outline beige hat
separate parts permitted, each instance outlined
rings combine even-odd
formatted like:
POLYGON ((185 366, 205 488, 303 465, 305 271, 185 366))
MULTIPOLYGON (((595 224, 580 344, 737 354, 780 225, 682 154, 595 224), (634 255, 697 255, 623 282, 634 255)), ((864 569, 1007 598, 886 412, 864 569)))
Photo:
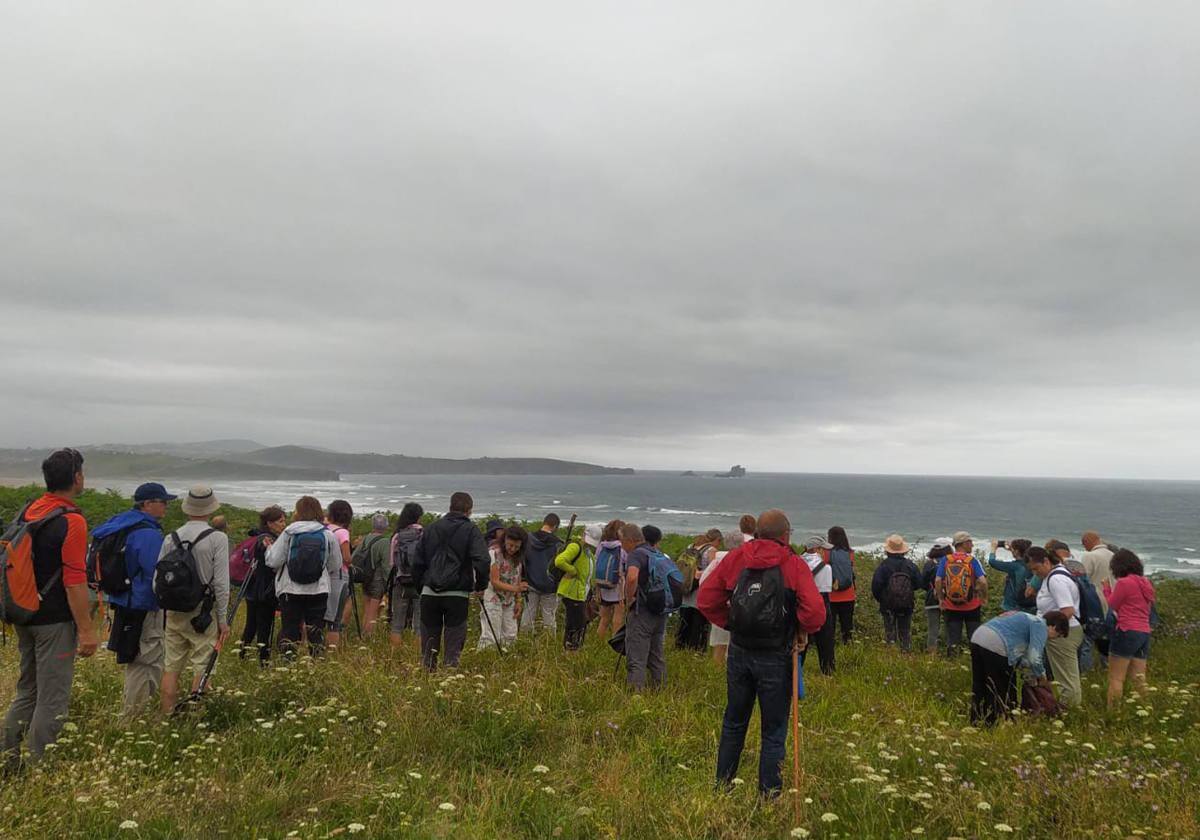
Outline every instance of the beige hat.
POLYGON ((886 552, 892 554, 907 554, 911 548, 900 534, 893 534, 886 539, 884 547, 886 552))
POLYGON ((189 516, 208 516, 215 512, 220 505, 211 487, 206 485, 193 485, 181 505, 183 513, 189 516))
POLYGON ((972 536, 967 531, 959 531, 954 534, 953 541, 954 547, 965 543, 974 541, 972 536))

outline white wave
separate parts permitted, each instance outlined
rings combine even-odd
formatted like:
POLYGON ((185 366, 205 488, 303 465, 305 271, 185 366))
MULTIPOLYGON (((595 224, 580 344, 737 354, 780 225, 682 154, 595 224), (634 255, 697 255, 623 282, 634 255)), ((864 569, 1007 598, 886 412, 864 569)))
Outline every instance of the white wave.
POLYGON ((517 503, 516 502, 515 507, 519 508, 523 508, 528 506, 527 504, 523 503, 517 503))
POLYGON ((551 501, 553 505, 560 505, 562 504, 561 500, 556 500, 551 501))
POLYGON ((701 511, 681 509, 662 508, 652 509, 656 512, 673 515, 719 516, 720 517, 731 517, 738 515, 729 512, 717 511, 701 511))
POLYGON ((1200 559, 1195 558, 1181 557, 1173 558, 1178 562, 1190 565, 1200 566, 1200 559))
POLYGON ((627 511, 635 511, 640 510, 640 506, 628 506, 624 509, 627 511))
POLYGON ((390 499, 389 498, 388 503, 398 503, 402 501, 401 499, 390 499))
POLYGON ((1183 550, 1188 552, 1195 553, 1197 549, 1188 547, 1184 547, 1183 550))

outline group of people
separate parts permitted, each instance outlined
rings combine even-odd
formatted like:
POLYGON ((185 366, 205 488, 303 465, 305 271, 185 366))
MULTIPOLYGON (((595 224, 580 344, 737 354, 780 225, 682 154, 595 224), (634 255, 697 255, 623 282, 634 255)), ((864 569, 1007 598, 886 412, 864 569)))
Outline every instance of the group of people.
MULTIPOLYGON (((478 529, 469 493, 453 493, 447 514, 424 526, 421 505, 407 503, 393 525, 385 514, 373 515, 371 534, 351 539, 352 507, 340 499, 325 507, 311 495, 298 498, 291 515, 277 505, 262 510, 257 527, 231 551, 226 529, 213 526, 219 503, 211 487, 195 485, 180 502, 186 522, 165 536, 160 525, 174 496, 155 481, 136 488, 133 508, 106 520, 91 535, 75 502, 85 482, 81 453, 64 448, 43 462, 46 493, 25 507, 6 534, 10 580, 20 563, 22 539, 28 541, 29 575, 39 594, 38 608, 15 622, 21 661, 16 695, 3 725, 5 768, 17 766, 25 739, 33 760, 56 738, 67 713, 75 658, 94 655, 99 645, 93 611, 96 590, 112 612, 108 647, 125 668, 124 710, 135 715, 157 693, 165 715, 178 708, 180 675, 191 666, 193 697, 202 690, 242 599, 247 606, 240 654, 268 663, 275 649, 292 658, 304 647, 313 657, 338 644, 351 615, 358 622, 357 585, 365 598, 361 632, 374 632, 386 600, 392 645, 399 646, 415 630, 424 668, 457 667, 467 636, 471 598, 479 599, 480 647, 506 651, 520 633, 557 632, 559 605, 564 613, 563 648, 579 651, 590 623, 626 660, 626 680, 634 690, 661 687, 667 679, 665 644, 669 616, 679 614, 674 646, 687 652, 707 649, 725 669, 728 694, 717 761, 720 783, 734 779, 754 704, 761 712, 760 790, 777 794, 792 702, 807 652, 815 647, 822 674, 834 674, 836 642, 854 638, 857 564, 844 528, 809 537, 794 551, 790 521, 781 510, 743 516, 737 531, 700 534, 674 561, 661 551, 661 530, 617 520, 559 539, 560 518, 551 513, 534 532, 495 519, 478 529)), ((986 572, 969 533, 936 540, 919 568, 904 537, 891 535, 869 584, 884 625, 884 641, 910 652, 912 619, 923 589, 930 653, 937 653, 943 624, 949 656, 970 644, 973 679, 972 721, 992 724, 1018 707, 1016 673, 1024 669, 1029 686, 1056 684, 1067 707, 1081 702, 1080 670, 1107 657, 1110 705, 1119 701, 1127 677, 1143 692, 1150 637, 1156 618, 1154 589, 1134 552, 1105 545, 1094 532, 1084 533, 1081 559, 1057 539, 1040 548, 1025 539, 993 544, 986 563, 1006 576, 1000 614, 984 623, 988 592, 986 572)))

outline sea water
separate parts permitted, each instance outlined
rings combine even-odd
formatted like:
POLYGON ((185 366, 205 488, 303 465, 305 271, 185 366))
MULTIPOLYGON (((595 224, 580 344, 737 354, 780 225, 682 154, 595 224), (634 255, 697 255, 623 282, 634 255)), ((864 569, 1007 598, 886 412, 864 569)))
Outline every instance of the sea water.
MULTIPOLYGON (((255 507, 278 503, 289 510, 300 495, 314 494, 324 505, 337 498, 348 500, 358 515, 379 510, 397 511, 408 501, 418 501, 427 511, 445 512, 451 492, 466 490, 475 498, 475 516, 496 515, 503 519, 538 520, 552 510, 566 522, 573 513, 586 525, 617 519, 656 526, 669 533, 699 534, 710 528, 735 529, 740 515, 777 507, 789 514, 796 542, 836 524, 845 527, 856 549, 877 549, 888 535, 895 532, 920 545, 959 530, 971 531, 981 549, 993 538, 1027 537, 1039 544, 1051 538, 1062 538, 1080 552, 1079 537, 1084 530, 1097 530, 1105 540, 1135 549, 1151 570, 1200 576, 1200 482, 790 474, 751 474, 744 478, 687 477, 665 472, 640 472, 634 475, 592 476, 410 476, 348 475, 338 482, 257 481, 214 482, 215 492, 226 502, 255 507)), ((129 493, 135 482, 95 482, 129 493)))

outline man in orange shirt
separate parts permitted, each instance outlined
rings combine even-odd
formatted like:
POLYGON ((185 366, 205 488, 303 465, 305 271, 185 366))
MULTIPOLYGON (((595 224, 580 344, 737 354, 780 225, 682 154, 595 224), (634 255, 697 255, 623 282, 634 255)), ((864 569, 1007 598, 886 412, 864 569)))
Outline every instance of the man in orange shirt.
POLYGON ((47 492, 23 511, 23 521, 34 522, 60 510, 64 513, 50 518, 33 533, 33 570, 42 602, 30 624, 15 626, 20 654, 20 669, 15 696, 5 720, 3 738, 3 770, 8 773, 21 767, 20 746, 28 734, 30 763, 40 760, 47 745, 55 742, 68 714, 75 656, 90 657, 98 648, 98 639, 91 620, 86 572, 87 524, 74 502, 84 487, 83 457, 74 449, 62 449, 51 454, 42 464, 47 492))

